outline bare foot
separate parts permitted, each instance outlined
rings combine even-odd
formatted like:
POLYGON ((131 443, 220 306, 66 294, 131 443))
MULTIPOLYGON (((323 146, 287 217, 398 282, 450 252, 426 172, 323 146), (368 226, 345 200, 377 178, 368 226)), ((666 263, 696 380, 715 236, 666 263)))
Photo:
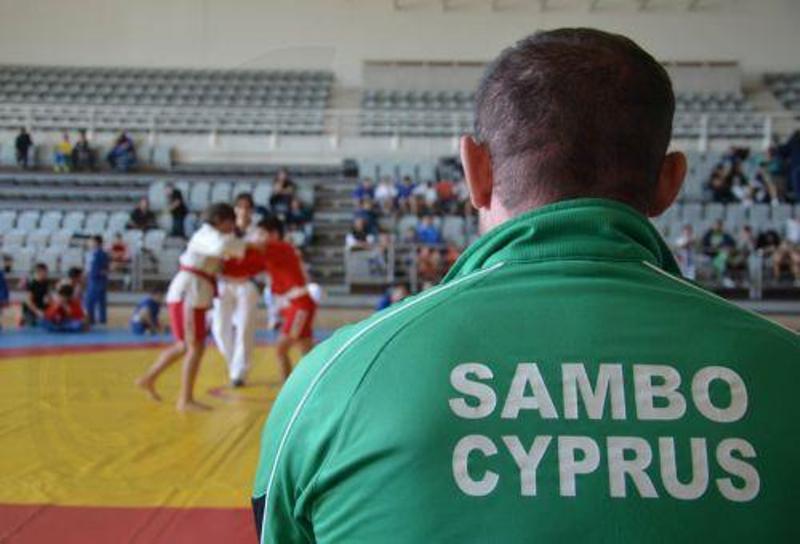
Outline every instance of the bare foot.
POLYGON ((179 401, 176 406, 177 410, 183 412, 201 412, 213 410, 211 406, 197 402, 197 401, 192 400, 184 402, 179 401))
POLYGON ((135 385, 145 391, 151 399, 159 403, 162 399, 156 390, 155 385, 152 380, 144 377, 136 380, 135 385))

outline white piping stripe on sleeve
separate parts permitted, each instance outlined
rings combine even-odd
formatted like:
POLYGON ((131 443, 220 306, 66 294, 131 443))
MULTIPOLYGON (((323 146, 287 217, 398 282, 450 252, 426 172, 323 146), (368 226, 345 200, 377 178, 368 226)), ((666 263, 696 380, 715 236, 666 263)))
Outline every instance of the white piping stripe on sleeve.
POLYGON ((282 435, 277 448, 270 472, 265 493, 261 537, 261 544, 264 544, 267 530, 267 519, 271 493, 277 471, 277 467, 290 432, 294 424, 313 390, 330 367, 351 345, 382 322, 439 293, 461 284, 468 280, 474 279, 485 275, 503 266, 505 262, 500 262, 490 267, 474 272, 450 283, 446 284, 422 294, 413 302, 390 311, 354 335, 344 343, 322 367, 309 385, 291 416, 282 435))
POLYGON ((676 282, 700 292, 712 298, 745 312, 771 324, 776 325, 796 336, 797 332, 779 322, 771 320, 754 311, 735 304, 714 293, 704 289, 684 279, 671 274, 647 261, 642 261, 643 264, 652 270, 676 282))

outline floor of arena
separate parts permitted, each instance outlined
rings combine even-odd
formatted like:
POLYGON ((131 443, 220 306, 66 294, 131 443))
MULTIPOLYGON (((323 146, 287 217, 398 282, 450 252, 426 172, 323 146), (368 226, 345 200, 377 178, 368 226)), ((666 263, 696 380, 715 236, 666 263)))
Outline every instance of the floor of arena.
MULTIPOLYGON (((45 542, 76 543, 247 543, 255 539, 249 504, 249 491, 256 463, 261 426, 280 387, 270 335, 260 333, 250 385, 235 390, 228 387, 222 359, 213 346, 207 353, 198 380, 197 397, 215 408, 212 412, 178 414, 173 403, 178 387, 178 364, 158 384, 166 401, 156 404, 132 384, 152 361, 167 338, 139 338, 113 326, 110 330, 70 336, 3 330, 0 339, 0 542, 35 544, 45 542)), ((334 317, 328 312, 320 320, 330 326, 364 316, 352 311, 334 317)), ((797 328, 798 317, 783 317, 779 321, 797 328)))
MULTIPOLYGON (((135 378, 147 368, 169 337, 136 337, 112 325, 109 330, 78 335, 60 335, 4 329, 0 337, 0 543, 60 543, 250 543, 255 539, 249 503, 261 427, 280 386, 270 334, 260 333, 249 386, 235 390, 228 387, 222 356, 211 346, 202 365, 196 389, 198 399, 215 407, 211 412, 178 414, 173 406, 179 383, 179 364, 169 371, 158 384, 165 401, 157 404, 132 385, 135 378)), ((329 313, 321 316, 321 322, 350 321, 358 312, 331 318, 329 313)))

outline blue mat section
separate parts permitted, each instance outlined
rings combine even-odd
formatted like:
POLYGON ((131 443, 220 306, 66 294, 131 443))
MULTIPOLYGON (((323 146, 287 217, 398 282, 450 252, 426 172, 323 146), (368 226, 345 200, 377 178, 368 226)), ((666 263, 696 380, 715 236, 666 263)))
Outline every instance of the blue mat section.
MULTIPOLYGON (((83 333, 51 333, 40 329, 33 328, 29 329, 5 330, 0 331, 0 349, 11 349, 47 347, 99 345, 138 344, 145 345, 164 343, 171 340, 171 334, 155 336, 144 336, 136 335, 125 329, 98 329, 83 333)), ((274 342, 277 338, 277 332, 263 330, 256 333, 258 343, 267 343, 274 342)), ((314 332, 316 340, 320 341, 330 336, 331 331, 319 330, 314 332)))

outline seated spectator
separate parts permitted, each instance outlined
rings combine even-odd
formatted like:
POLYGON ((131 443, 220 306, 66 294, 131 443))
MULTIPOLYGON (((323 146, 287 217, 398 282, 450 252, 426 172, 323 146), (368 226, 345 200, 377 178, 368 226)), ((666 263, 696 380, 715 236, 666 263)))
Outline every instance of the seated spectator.
POLYGON ((424 245, 437 245, 443 242, 441 234, 439 230, 434 223, 434 218, 430 214, 423 217, 421 222, 417 228, 416 237, 416 241, 424 245))
POLYGON ((137 158, 135 146, 133 141, 125 132, 121 132, 107 156, 107 160, 111 168, 114 170, 125 172, 136 166, 137 158))
POLYGON ((147 231, 146 230, 157 228, 157 220, 154 213, 149 206, 149 201, 146 197, 142 197, 139 201, 136 208, 131 212, 129 220, 126 226, 126 229, 147 231))
POLYGON ((773 276, 776 281, 780 281, 785 270, 789 271, 793 281, 796 286, 800 286, 800 250, 798 247, 787 240, 783 240, 774 251, 772 255, 772 260, 773 276))
POLYGON ((110 247, 110 271, 115 272, 126 270, 130 261, 130 257, 127 245, 122 236, 118 231, 115 235, 110 247))
POLYGON ((748 269, 748 261, 750 257, 756 250, 756 237, 750 225, 743 225, 736 241, 736 246, 729 256, 727 265, 730 274, 733 275, 735 280, 741 280, 746 277, 748 269))
POLYGON ((291 206, 291 203, 295 196, 296 188, 296 184, 290 179, 288 170, 281 168, 276 174, 273 184, 272 193, 269 200, 269 207, 272 214, 285 221, 291 206))
POLYGON ((8 285, 5 276, 5 271, 0 267, 0 330, 2 330, 2 317, 3 309, 8 306, 10 301, 8 285))
POLYGON ((711 193, 711 199, 713 202, 726 203, 731 203, 736 201, 736 197, 733 193, 729 180, 726 176, 724 165, 718 164, 712 172, 708 185, 708 187, 711 193))
POLYGON ((417 214, 416 200, 414 196, 414 193, 416 186, 410 177, 407 176, 403 178, 401 183, 396 184, 397 205, 396 207, 403 213, 417 214))
POLYGON ((170 184, 167 188, 168 209, 171 217, 171 227, 169 235, 175 237, 186 238, 185 227, 185 220, 189 213, 188 208, 185 203, 182 191, 170 184))
POLYGON ((162 328, 159 317, 162 301, 162 295, 160 289, 153 289, 144 299, 140 301, 134 310, 130 320, 130 326, 132 334, 141 335, 148 334, 153 335, 157 335, 162 332, 162 328))
POLYGON ((25 127, 21 127, 18 135, 15 140, 15 145, 16 159, 17 163, 21 168, 26 169, 29 167, 29 163, 30 151, 33 146, 33 141, 30 135, 26 130, 25 127))
POLYGON ((96 167, 96 158, 94 150, 90 146, 89 142, 87 138, 87 133, 85 129, 80 129, 78 139, 72 150, 72 165, 74 169, 78 171, 83 170, 88 170, 93 171, 96 167))
POLYGON ((674 242, 676 259, 682 272, 685 277, 692 280, 696 279, 696 255, 697 242, 692 224, 685 224, 682 229, 681 232, 674 242))
POLYGON ((391 183, 391 179, 387 177, 384 177, 375 189, 374 195, 375 200, 385 213, 393 212, 395 208, 395 200, 397 197, 397 188, 391 183))
POLYGON ((367 198, 371 199, 375 199, 375 189, 373 181, 371 178, 365 178, 362 182, 357 185, 353 192, 353 196, 354 200, 358 203, 367 198))
POLYGON ((414 191, 415 208, 419 214, 420 213, 430 214, 435 212, 437 207, 437 201, 438 197, 435 185, 432 181, 428 181, 427 183, 418 185, 414 191))
POLYGON ((371 199, 368 198, 361 201, 358 208, 354 211, 354 219, 363 219, 365 223, 365 227, 370 234, 377 234, 378 230, 378 223, 379 211, 371 199))
POLYGON ((417 232, 415 227, 409 227, 403 234, 401 238, 401 243, 408 244, 415 244, 417 241, 417 232))
POLYGON ((456 245, 452 243, 448 243, 447 247, 444 253, 444 261, 445 269, 444 273, 446 274, 459 258, 461 254, 461 250, 456 245))
POLYGON ((796 218, 788 218, 786 222, 786 239, 791 243, 795 245, 800 245, 800 219, 796 218))
POLYGON ((55 147, 54 158, 54 172, 69 172, 71 167, 72 147, 70 142, 68 133, 64 132, 60 141, 55 147))
POLYGON ((403 300, 409 296, 410 292, 406 284, 402 283, 398 283, 393 285, 388 289, 384 293, 379 300, 376 307, 376 311, 380 311, 389 307, 403 300))
POLYGON ((417 256, 417 271, 419 280, 422 282, 423 290, 435 285, 441 279, 441 257, 438 250, 424 246, 419 248, 417 256))
POLYGON ((778 190, 770 175, 764 165, 758 167, 750 183, 753 199, 756 203, 769 203, 775 207, 779 202, 778 190))
POLYGON ((455 188, 455 184, 452 180, 442 179, 435 184, 436 196, 436 204, 438 213, 451 214, 455 213, 456 197, 455 188))
POLYGON ((735 241, 731 235, 725 231, 722 220, 717 220, 704 236, 702 242, 703 253, 710 258, 715 271, 722 280, 724 286, 728 287, 732 287, 733 283, 728 276, 728 260, 736 245, 735 241))
POLYGON ((748 206, 754 203, 753 189, 750 184, 742 169, 742 163, 737 160, 733 162, 731 168, 726 177, 726 182, 730 189, 736 200, 748 206))
POLYGON ((771 256, 781 243, 781 238, 777 231, 773 229, 767 229, 767 230, 760 232, 756 239, 756 249, 762 251, 763 256, 766 258, 771 256))
POLYGON ((345 245, 347 249, 369 249, 375 244, 375 236, 368 231, 366 227, 366 221, 362 218, 356 218, 353 223, 353 227, 350 233, 346 236, 345 245))
POLYGON ((287 238, 297 247, 305 247, 312 236, 311 225, 312 218, 311 213, 302 203, 298 198, 294 198, 286 218, 287 238))
POLYGON ((44 317, 41 324, 47 330, 51 332, 82 332, 87 330, 88 326, 85 315, 80 300, 74 297, 74 291, 71 285, 67 284, 63 284, 58 287, 44 313, 44 317))
POLYGON ((21 306, 22 315, 20 321, 20 326, 35 326, 44 318, 46 309, 49 303, 50 281, 48 277, 48 267, 43 263, 37 263, 34 268, 33 277, 27 280, 25 284, 26 296, 23 300, 21 306))

